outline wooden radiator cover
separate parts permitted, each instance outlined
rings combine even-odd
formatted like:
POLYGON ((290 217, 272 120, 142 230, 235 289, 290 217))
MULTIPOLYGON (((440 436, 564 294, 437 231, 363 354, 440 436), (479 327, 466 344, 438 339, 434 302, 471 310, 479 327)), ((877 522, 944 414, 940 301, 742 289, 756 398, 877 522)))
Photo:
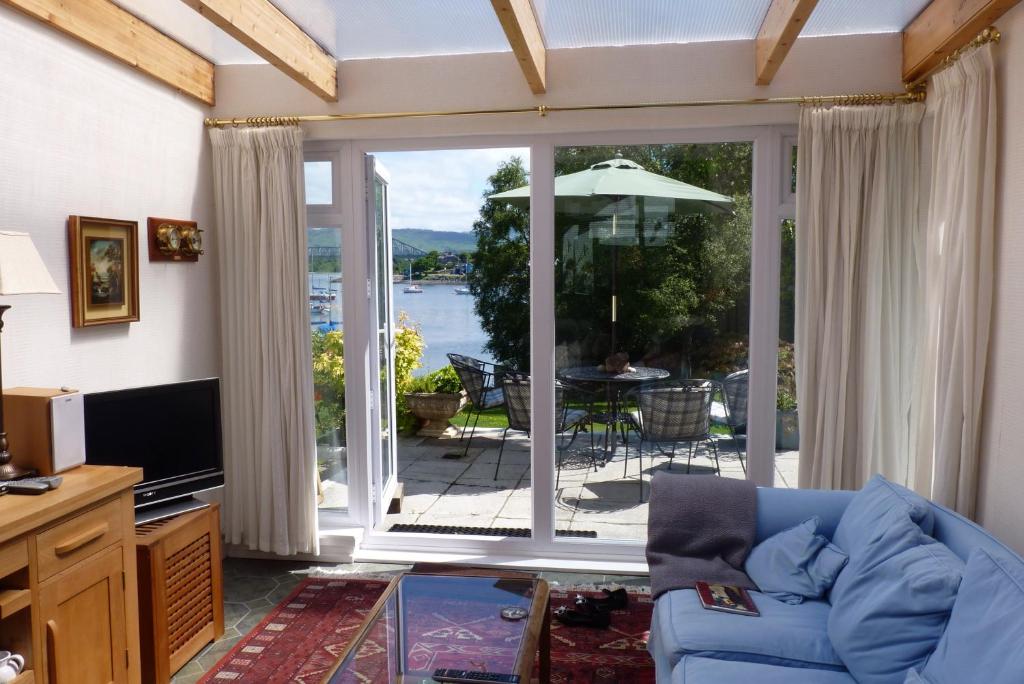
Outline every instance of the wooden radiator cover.
POLYGON ((207 508, 136 526, 136 545, 138 565, 142 682, 166 682, 207 644, 224 633, 222 574, 219 522, 219 506, 212 504, 207 508))

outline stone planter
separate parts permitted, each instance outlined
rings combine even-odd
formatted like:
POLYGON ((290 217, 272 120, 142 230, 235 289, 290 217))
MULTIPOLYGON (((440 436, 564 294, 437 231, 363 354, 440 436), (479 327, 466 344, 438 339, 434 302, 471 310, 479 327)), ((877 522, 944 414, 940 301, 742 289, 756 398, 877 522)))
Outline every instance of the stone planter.
POLYGON ((446 393, 409 393, 405 395, 408 406, 412 414, 422 421, 422 425, 416 434, 420 436, 429 437, 453 436, 459 433, 456 427, 449 425, 449 420, 457 414, 468 401, 464 391, 458 394, 446 393))
POLYGON ((798 413, 796 409, 784 411, 777 411, 776 424, 776 449, 791 451, 795 451, 799 449, 799 432, 798 413))

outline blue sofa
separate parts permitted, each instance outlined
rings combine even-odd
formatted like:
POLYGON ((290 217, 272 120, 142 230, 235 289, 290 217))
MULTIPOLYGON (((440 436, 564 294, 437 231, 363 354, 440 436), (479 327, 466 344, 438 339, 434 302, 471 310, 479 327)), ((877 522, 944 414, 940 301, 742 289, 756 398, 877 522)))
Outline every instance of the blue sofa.
MULTIPOLYGON (((850 684, 856 682, 920 682, 942 684, 949 682, 1024 683, 1024 560, 977 525, 943 507, 918 499, 918 507, 930 510, 927 533, 956 556, 964 562, 952 590, 957 600, 972 591, 971 600, 956 601, 951 611, 936 617, 942 637, 938 645, 928 643, 928 665, 886 676, 855 678, 829 637, 830 595, 793 606, 756 591, 750 592, 761 613, 761 617, 736 616, 702 609, 694 589, 670 590, 655 601, 648 648, 655 661, 658 684, 768 684, 797 682, 811 684, 850 684), (997 592, 1001 600, 991 604, 987 596, 997 592)), ((816 515, 821 521, 819 531, 832 540, 842 515, 858 492, 759 488, 755 545, 816 515)), ((860 656, 876 657, 871 651, 860 656)))

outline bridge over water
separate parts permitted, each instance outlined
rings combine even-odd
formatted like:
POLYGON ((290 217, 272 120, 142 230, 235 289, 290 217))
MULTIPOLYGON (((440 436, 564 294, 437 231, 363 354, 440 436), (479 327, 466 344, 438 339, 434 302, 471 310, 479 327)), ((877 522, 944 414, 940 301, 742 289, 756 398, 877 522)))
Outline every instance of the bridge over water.
MULTIPOLYGON (((392 238, 393 260, 408 259, 414 259, 426 255, 426 252, 398 239, 392 238)), ((325 246, 316 246, 312 247, 308 247, 308 254, 309 258, 317 257, 321 258, 340 259, 341 251, 341 247, 325 246)))

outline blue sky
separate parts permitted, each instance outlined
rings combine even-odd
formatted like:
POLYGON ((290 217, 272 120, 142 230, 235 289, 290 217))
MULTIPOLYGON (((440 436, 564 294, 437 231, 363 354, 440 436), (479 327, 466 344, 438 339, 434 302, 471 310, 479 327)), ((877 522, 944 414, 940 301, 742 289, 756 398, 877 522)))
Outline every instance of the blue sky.
MULTIPOLYGON (((515 156, 521 157, 529 170, 529 148, 494 148, 488 149, 447 150, 374 153, 377 160, 385 168, 390 179, 390 207, 392 228, 425 228, 437 230, 471 231, 473 222, 477 219, 488 177, 497 169, 499 163, 515 156)), ((305 162, 306 198, 310 204, 331 204, 330 162, 305 162)))
POLYGON ((503 148, 498 149, 446 150, 409 152, 386 152, 373 154, 390 174, 390 208, 392 228, 426 228, 440 230, 469 231, 477 218, 488 178, 496 169, 499 163, 513 156, 520 156, 529 169, 529 148, 503 148))

